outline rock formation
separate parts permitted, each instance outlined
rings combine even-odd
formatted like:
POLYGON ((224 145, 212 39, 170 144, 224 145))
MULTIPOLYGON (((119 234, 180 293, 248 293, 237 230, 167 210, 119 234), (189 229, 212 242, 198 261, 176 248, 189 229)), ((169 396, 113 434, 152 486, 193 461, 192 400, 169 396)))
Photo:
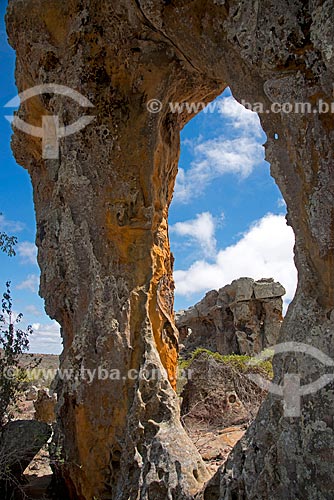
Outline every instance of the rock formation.
MULTIPOLYGON (((259 373, 267 380, 272 379, 272 373, 270 361, 252 366, 244 359, 240 357, 225 357, 198 350, 192 358, 183 364, 186 374, 184 387, 180 387, 181 415, 181 420, 188 434, 196 446, 209 470, 213 474, 224 464, 232 448, 243 435, 250 424, 254 419, 267 393, 248 377, 251 373, 259 373)), ((183 381, 183 377, 179 377, 179 387, 183 381)))
MULTIPOLYGON (((281 328, 280 341, 292 340, 306 343, 334 357, 334 136, 333 115, 322 107, 322 113, 278 112, 271 104, 330 104, 333 99, 334 15, 331 1, 269 0, 112 0, 9 0, 7 19, 9 39, 17 54, 16 79, 19 91, 41 84, 54 83, 74 88, 93 103, 95 120, 79 132, 59 140, 59 158, 42 159, 47 142, 16 129, 12 145, 18 162, 28 169, 33 183, 37 225, 38 260, 41 268, 40 294, 45 298, 47 312, 61 324, 64 343, 61 366, 80 374, 82 369, 119 369, 118 380, 95 378, 91 383, 79 376, 58 381, 58 441, 64 445, 60 473, 71 499, 161 500, 190 498, 208 477, 199 456, 180 425, 177 399, 174 392, 177 351, 177 333, 173 318, 173 280, 167 221, 177 170, 181 129, 193 115, 171 112, 168 102, 210 102, 229 85, 236 99, 262 105, 261 122, 267 137, 266 158, 288 206, 287 220, 296 233, 295 258, 299 279, 297 292, 281 328), (161 101, 161 113, 148 113, 147 103, 154 99, 161 101), (129 377, 129 370, 137 370, 138 378, 129 377), (146 376, 154 370, 161 376, 146 376)), ((333 386, 329 385, 302 398, 301 418, 284 418, 281 399, 270 394, 241 444, 235 448, 226 469, 217 475, 204 494, 204 498, 328 499, 334 496, 333 459, 334 431, 333 386)), ((58 116, 60 126, 73 123, 86 112, 69 97, 46 94, 21 102, 19 117, 39 127, 42 115, 58 116)), ((291 354, 276 357, 274 378, 278 384, 289 370, 297 369, 304 383, 317 378, 326 368, 303 354, 291 354)))
POLYGON ((251 355, 259 353, 264 349, 277 343, 282 321, 282 297, 285 293, 284 287, 272 279, 264 279, 256 281, 250 278, 241 278, 220 289, 208 292, 202 300, 194 306, 185 311, 181 311, 176 314, 176 325, 180 333, 179 339, 182 346, 181 352, 183 356, 188 354, 199 346, 223 354, 242 354, 251 355))
POLYGON ((265 395, 265 391, 261 389, 247 376, 252 370, 257 371, 261 370, 262 376, 269 380, 269 375, 263 368, 247 366, 246 364, 242 367, 215 358, 204 351, 197 355, 188 368, 188 379, 182 391, 181 415, 186 424, 186 428, 192 427, 194 421, 200 424, 202 428, 213 426, 221 430, 233 425, 248 424, 253 420, 265 395), (191 424, 187 425, 190 420, 191 424))
POLYGON ((7 423, 2 429, 0 436, 0 493, 3 500, 22 497, 14 495, 19 493, 15 490, 20 488, 20 484, 24 481, 22 475, 24 471, 39 451, 48 441, 52 433, 51 427, 45 423, 29 420, 18 420, 7 423))
POLYGON ((38 421, 47 423, 52 424, 56 419, 55 409, 56 403, 56 399, 54 395, 50 396, 47 390, 41 388, 38 392, 37 398, 34 402, 34 407, 35 411, 34 418, 38 421))

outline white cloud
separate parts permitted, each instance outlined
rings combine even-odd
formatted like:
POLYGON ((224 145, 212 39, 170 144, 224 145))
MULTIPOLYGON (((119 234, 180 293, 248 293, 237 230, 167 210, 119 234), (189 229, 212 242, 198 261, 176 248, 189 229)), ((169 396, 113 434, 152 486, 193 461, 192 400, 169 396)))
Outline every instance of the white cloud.
POLYGON ((202 159, 194 166, 195 173, 199 168, 202 172, 204 168, 209 174, 211 179, 217 176, 223 175, 229 173, 238 174, 241 178, 245 178, 251 174, 256 164, 262 161, 264 152, 262 146, 251 138, 246 137, 242 137, 231 140, 226 140, 222 138, 207 141, 195 147, 195 153, 202 159))
POLYGON ((293 257, 294 235, 292 229, 286 224, 285 216, 268 214, 250 227, 237 243, 219 251, 216 256, 214 263, 210 263, 205 260, 199 260, 195 262, 186 270, 176 270, 174 274, 177 295, 192 297, 192 294, 220 288, 229 283, 233 280, 244 276, 256 279, 272 277, 283 285, 286 289, 284 300, 286 305, 291 301, 294 295, 297 281, 297 274, 294 264, 293 257))
POLYGON ((35 274, 29 274, 26 279, 16 286, 17 289, 21 290, 25 289, 29 290, 34 293, 38 291, 39 281, 39 276, 35 274))
POLYGON ((25 311, 29 314, 33 315, 34 316, 41 316, 43 314, 35 305, 31 304, 25 306, 25 311))
POLYGON ((52 353, 59 354, 62 348, 61 345, 60 328, 59 324, 55 320, 45 324, 37 323, 32 323, 33 333, 30 337, 30 351, 36 353, 52 353))
POLYGON ((4 215, 0 213, 0 230, 12 233, 17 233, 23 230, 25 226, 22 222, 18 221, 15 221, 7 220, 5 216, 4 215))
POLYGON ((180 236, 189 237, 191 241, 198 243, 204 253, 205 256, 209 257, 215 254, 216 249, 215 228, 215 224, 216 222, 213 216, 208 212, 204 212, 200 214, 197 214, 195 219, 182 222, 178 222, 171 226, 170 227, 170 231, 175 233, 180 236))
POLYGON ((191 182, 189 174, 187 175, 186 171, 181 167, 179 167, 174 190, 173 197, 173 202, 180 203, 186 203, 192 200, 193 195, 192 191, 194 191, 194 186, 191 182))
POLYGON ((247 109, 242 105, 232 96, 228 96, 219 99, 218 102, 219 111, 223 116, 226 120, 231 120, 231 126, 235 129, 240 130, 244 134, 260 137, 263 135, 261 124, 257 113, 247 109))
POLYGON ((264 148, 254 138, 244 137, 229 140, 222 138, 209 140, 194 147, 194 153, 197 161, 192 162, 191 167, 188 171, 180 168, 177 176, 174 194, 174 200, 178 202, 187 202, 197 195, 203 192, 210 182, 217 178, 226 174, 233 174, 238 176, 242 180, 249 176, 257 165, 263 161, 264 155, 264 148))
POLYGON ((231 96, 218 99, 218 106, 219 112, 227 127, 234 132, 234 138, 227 138, 223 136, 194 145, 193 150, 194 159, 188 170, 180 168, 176 180, 174 198, 176 202, 186 203, 197 195, 203 192, 208 185, 215 179, 226 174, 232 174, 238 176, 239 180, 247 178, 264 159, 264 149, 262 145, 264 134, 257 114, 245 108, 231 96))
POLYGON ((36 264, 37 254, 37 248, 34 243, 26 241, 22 241, 24 242, 19 243, 17 247, 18 254, 22 262, 25 263, 36 264))

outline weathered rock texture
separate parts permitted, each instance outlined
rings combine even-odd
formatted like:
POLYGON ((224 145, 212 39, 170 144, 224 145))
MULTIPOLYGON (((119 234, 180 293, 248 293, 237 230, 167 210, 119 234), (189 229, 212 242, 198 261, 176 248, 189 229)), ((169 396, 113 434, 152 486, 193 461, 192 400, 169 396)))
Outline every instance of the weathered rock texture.
POLYGON ((38 391, 37 399, 34 402, 34 407, 35 411, 34 418, 38 421, 47 423, 52 424, 56 419, 56 415, 55 411, 56 401, 55 395, 49 396, 48 392, 44 388, 38 391))
MULTIPOLYGON (((19 90, 47 82, 66 85, 79 91, 93 102, 96 120, 82 131, 61 141, 59 160, 43 160, 41 140, 16 131, 13 146, 17 161, 28 169, 32 179, 37 222, 38 258, 42 273, 40 289, 49 315, 60 322, 65 345, 60 366, 72 369, 119 368, 120 380, 60 381, 58 387, 58 435, 64 444, 64 462, 60 469, 72 499, 175 499, 188 498, 207 478, 199 457, 180 426, 178 404, 173 390, 177 351, 177 333, 173 319, 173 279, 167 229, 168 208, 172 197, 179 153, 179 132, 192 115, 170 113, 168 101, 210 101, 229 85, 236 99, 262 103, 269 112, 260 115, 267 136, 266 159, 288 205, 288 221, 296 235, 295 258, 299 276, 298 290, 281 329, 281 339, 306 342, 334 357, 334 130, 332 113, 279 113, 270 111, 271 102, 332 102, 334 49, 334 12, 331 1, 269 0, 55 0, 10 0, 7 19, 9 39, 17 54, 16 80, 19 90), (161 372, 160 380, 130 379, 127 375, 129 368, 142 372, 151 367, 161 372), (155 98, 162 102, 162 112, 154 114, 147 113, 146 102, 155 98)), ((268 398, 242 444, 236 448, 227 467, 204 494, 205 498, 331 499, 334 494, 333 461, 334 429, 333 386, 328 385, 320 391, 303 398, 301 418, 285 419, 280 399, 268 398)), ((84 113, 76 103, 60 96, 44 95, 21 104, 20 117, 40 126, 42 114, 57 114, 61 123, 69 124, 84 113)), ((286 371, 298 369, 304 383, 319 376, 318 365, 305 355, 291 355, 276 361, 276 381, 280 381, 286 371)))
POLYGON ((214 427, 222 429, 227 428, 233 425, 248 424, 253 420, 258 411, 259 407, 265 396, 266 392, 258 387, 247 375, 253 370, 261 373, 264 378, 269 379, 269 375, 263 368, 243 367, 219 360, 202 351, 191 363, 188 371, 189 375, 188 380, 182 391, 181 417, 186 424, 186 428, 199 424, 203 427, 214 427))
MULTIPOLYGON (((184 387, 180 390, 181 410, 181 420, 188 434, 191 438, 212 475, 225 463, 231 450, 242 436, 255 417, 267 393, 249 378, 250 374, 258 373, 267 380, 271 379, 272 375, 269 361, 253 367, 241 361, 241 358, 223 357, 216 354, 210 354, 202 350, 192 357, 190 363, 187 367, 187 378, 184 387)), ((180 376, 179 385, 184 381, 180 376)))
POLYGON ((194 306, 185 311, 181 311, 176 314, 176 324, 180 334, 179 339, 182 346, 182 356, 186 355, 198 347, 203 347, 222 354, 242 354, 251 355, 259 353, 264 349, 277 343, 282 321, 282 297, 285 293, 284 287, 272 279, 266 279, 255 281, 250 278, 241 278, 220 289, 208 292, 202 300, 194 306))

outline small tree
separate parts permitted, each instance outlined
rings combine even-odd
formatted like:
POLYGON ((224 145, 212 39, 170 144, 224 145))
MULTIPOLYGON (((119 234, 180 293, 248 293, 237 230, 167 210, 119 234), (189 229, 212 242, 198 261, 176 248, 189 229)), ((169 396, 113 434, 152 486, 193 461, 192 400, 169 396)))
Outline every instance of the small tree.
POLYGON ((17 327, 23 317, 22 313, 15 315, 13 311, 10 286, 10 282, 6 282, 6 290, 2 298, 0 321, 0 346, 1 350, 0 357, 0 429, 12 416, 8 414, 10 409, 15 403, 18 393, 22 391, 24 381, 26 372, 20 365, 20 359, 23 353, 29 350, 29 337, 33 331, 30 324, 25 331, 17 327))
POLYGON ((8 254, 10 256, 14 256, 15 252, 14 247, 17 242, 17 238, 14 236, 9 236, 5 233, 4 232, 0 232, 0 249, 4 252, 8 254))
MULTIPOLYGON (((0 232, 0 250, 6 253, 10 256, 15 256, 15 252, 14 248, 17 243, 17 239, 15 236, 11 236, 7 235, 8 234, 4 232, 0 232)), ((0 216, 2 215, 0 212, 0 216)))

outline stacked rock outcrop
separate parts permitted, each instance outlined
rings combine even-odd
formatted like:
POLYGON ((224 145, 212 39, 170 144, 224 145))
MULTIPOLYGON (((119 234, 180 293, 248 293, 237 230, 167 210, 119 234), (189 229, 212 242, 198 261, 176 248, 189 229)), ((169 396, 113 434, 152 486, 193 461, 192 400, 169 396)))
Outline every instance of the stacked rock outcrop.
POLYGON ((282 285, 271 278, 256 281, 251 278, 241 278, 218 290, 209 291, 200 302, 185 311, 179 311, 176 315, 176 324, 179 329, 182 355, 186 354, 199 347, 204 347, 212 351, 216 351, 222 354, 244 354, 248 355, 257 354, 267 347, 273 345, 277 342, 283 317, 282 312, 282 297, 286 292, 282 285))

